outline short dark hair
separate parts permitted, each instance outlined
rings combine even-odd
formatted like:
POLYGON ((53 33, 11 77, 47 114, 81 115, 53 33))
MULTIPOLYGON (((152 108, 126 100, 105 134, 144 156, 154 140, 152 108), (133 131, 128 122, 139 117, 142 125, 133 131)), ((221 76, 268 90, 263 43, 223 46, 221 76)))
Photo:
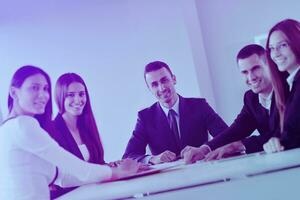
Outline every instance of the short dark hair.
POLYGON ((238 62, 238 60, 247 58, 253 55, 254 54, 259 55, 257 56, 261 56, 265 55, 265 50, 262 46, 255 44, 249 44, 251 45, 247 45, 241 49, 238 53, 236 57, 236 61, 238 62))
POLYGON ((144 78, 146 81, 146 74, 150 72, 158 70, 162 68, 166 68, 170 73, 172 76, 173 74, 169 66, 165 63, 161 61, 153 61, 155 62, 151 62, 146 65, 144 71, 144 78))

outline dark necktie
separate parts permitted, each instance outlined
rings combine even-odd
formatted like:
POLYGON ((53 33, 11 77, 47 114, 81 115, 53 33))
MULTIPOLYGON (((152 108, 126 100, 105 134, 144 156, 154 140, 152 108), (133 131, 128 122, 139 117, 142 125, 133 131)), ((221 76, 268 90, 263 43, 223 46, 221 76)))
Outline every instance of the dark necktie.
POLYGON ((175 140, 177 145, 179 148, 179 149, 181 148, 180 141, 179 133, 176 119, 176 115, 177 115, 175 111, 172 109, 170 109, 168 113, 168 118, 170 127, 174 135, 175 140))

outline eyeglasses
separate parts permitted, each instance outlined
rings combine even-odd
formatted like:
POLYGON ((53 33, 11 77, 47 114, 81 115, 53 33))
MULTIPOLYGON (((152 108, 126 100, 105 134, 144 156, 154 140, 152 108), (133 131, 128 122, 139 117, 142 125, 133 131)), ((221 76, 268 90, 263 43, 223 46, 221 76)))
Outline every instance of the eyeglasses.
POLYGON ((275 46, 269 46, 270 51, 273 52, 276 50, 277 51, 282 51, 288 48, 289 46, 290 45, 286 42, 282 42, 278 44, 274 47, 275 46))

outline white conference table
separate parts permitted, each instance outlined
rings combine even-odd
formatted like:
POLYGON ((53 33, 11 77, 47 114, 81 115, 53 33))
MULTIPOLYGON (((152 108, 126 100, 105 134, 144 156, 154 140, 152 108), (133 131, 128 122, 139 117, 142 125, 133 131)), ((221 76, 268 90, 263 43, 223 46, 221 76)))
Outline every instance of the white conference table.
POLYGON ((296 200, 300 199, 299 194, 300 168, 293 168, 288 170, 278 171, 275 173, 269 173, 257 176, 225 182, 203 186, 194 187, 185 189, 168 192, 159 193, 144 197, 143 200, 181 200, 183 199, 190 200, 194 199, 215 200, 282 200, 286 199, 291 200, 295 199, 296 200))
MULTIPOLYGON (((68 200, 119 199, 148 196, 149 199, 176 199, 176 195, 182 195, 187 196, 191 194, 201 196, 201 190, 203 194, 217 195, 217 187, 238 187, 240 184, 242 188, 255 187, 256 183, 255 179, 261 179, 266 181, 259 188, 269 184, 268 179, 282 172, 293 172, 297 171, 296 176, 292 175, 293 178, 299 177, 300 171, 300 149, 291 150, 272 154, 253 154, 234 157, 218 161, 206 162, 201 161, 191 165, 183 165, 181 160, 170 164, 176 166, 165 170, 159 173, 147 176, 140 177, 132 179, 106 183, 92 184, 82 186, 71 192, 59 198, 59 200, 68 200)), ((283 173, 282 177, 288 177, 291 173, 283 173)), ((284 183, 288 184, 288 178, 286 178, 284 183)), ((164 167, 162 164, 156 167, 164 167)), ((240 197, 235 199, 242 199, 240 197)))

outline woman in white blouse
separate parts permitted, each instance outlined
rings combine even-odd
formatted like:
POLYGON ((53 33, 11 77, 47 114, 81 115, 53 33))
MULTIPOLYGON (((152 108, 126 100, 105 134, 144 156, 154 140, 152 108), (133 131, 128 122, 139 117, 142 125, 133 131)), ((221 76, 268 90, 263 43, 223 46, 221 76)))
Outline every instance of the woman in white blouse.
POLYGON ((138 167, 137 162, 128 159, 115 169, 104 165, 93 164, 82 161, 59 146, 48 134, 46 130, 50 131, 50 122, 52 113, 51 90, 51 85, 49 77, 44 71, 39 68, 32 66, 24 66, 17 70, 12 79, 10 86, 8 102, 9 112, 9 118, 4 122, 0 128, 0 199, 20 199, 41 200, 50 198, 49 189, 49 185, 54 183, 63 187, 68 187, 110 180, 124 176, 137 171, 138 167))

